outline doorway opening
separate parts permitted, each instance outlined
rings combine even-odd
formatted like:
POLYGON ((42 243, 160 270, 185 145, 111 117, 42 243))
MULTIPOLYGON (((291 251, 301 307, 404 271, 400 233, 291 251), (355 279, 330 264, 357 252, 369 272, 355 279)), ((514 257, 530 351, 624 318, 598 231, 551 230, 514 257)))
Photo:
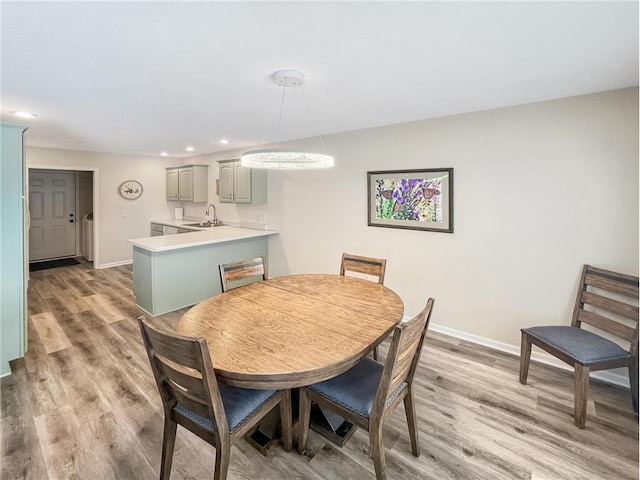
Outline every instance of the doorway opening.
POLYGON ((28 251, 30 265, 37 268, 36 263, 58 262, 64 259, 77 259, 94 264, 95 260, 94 207, 94 170, 69 170, 45 168, 28 168, 28 199, 27 206, 29 218, 28 251))

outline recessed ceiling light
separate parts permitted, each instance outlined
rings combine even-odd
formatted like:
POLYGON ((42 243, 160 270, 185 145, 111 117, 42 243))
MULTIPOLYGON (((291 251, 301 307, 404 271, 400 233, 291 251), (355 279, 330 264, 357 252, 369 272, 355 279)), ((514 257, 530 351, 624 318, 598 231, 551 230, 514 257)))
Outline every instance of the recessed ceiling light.
POLYGON ((168 156, 168 153, 163 151, 160 155, 163 156, 168 156))
POLYGON ((37 114, 32 113, 24 111, 12 111, 14 112, 9 112, 11 113, 18 117, 23 118, 34 118, 38 116, 37 114))
POLYGON ((222 144, 228 144, 229 142, 229 140, 227 139, 220 139, 219 143, 222 144))
POLYGON ((189 152, 193 152, 194 151, 194 147, 189 146, 184 149, 189 152))

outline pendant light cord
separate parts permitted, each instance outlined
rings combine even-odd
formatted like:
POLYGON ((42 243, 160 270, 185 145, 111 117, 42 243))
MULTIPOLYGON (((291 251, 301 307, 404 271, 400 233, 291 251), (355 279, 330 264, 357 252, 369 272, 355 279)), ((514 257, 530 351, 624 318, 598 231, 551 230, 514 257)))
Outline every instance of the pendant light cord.
MULTIPOLYGON (((282 96, 280 102, 280 108, 277 131, 275 138, 275 147, 278 148, 284 109, 284 102, 286 93, 287 81, 289 77, 284 77, 284 81, 282 85, 282 96)), ((312 123, 316 134, 319 138, 325 153, 329 153, 323 137, 320 132, 316 122, 314 120, 312 111, 305 91, 301 83, 299 86, 310 116, 312 117, 312 123)), ((263 136, 261 144, 261 148, 264 146, 270 123, 268 120, 263 136)), ((276 93, 276 101, 279 92, 277 90, 276 93)))
POLYGON ((283 114, 284 106, 284 102, 286 91, 288 77, 284 77, 283 88, 281 103, 280 107, 280 111, 278 124, 278 128, 276 136, 276 141, 275 145, 277 149, 278 148, 279 142, 279 138, 281 130, 281 126, 283 114))
MULTIPOLYGON (((272 119, 271 115, 268 115, 266 125, 260 146, 262 149, 264 146, 272 119)), ((277 104, 279 93, 279 87, 275 92, 273 99, 272 107, 269 112, 274 112, 277 104)), ((278 138, 280 130, 280 123, 278 126, 278 130, 276 138, 276 145, 277 147, 278 138)), ((282 109, 280 115, 282 117, 282 109)))
MULTIPOLYGON (((309 113, 311 114, 311 107, 305 91, 302 87, 304 80, 303 74, 296 70, 280 70, 273 73, 272 80, 278 87, 282 87, 282 93, 276 89, 274 93, 273 110, 280 104, 275 143, 271 141, 270 145, 275 145, 275 148, 263 149, 269 130, 275 123, 276 115, 270 115, 259 150, 251 150, 243 153, 240 162, 242 166, 251 168, 274 169, 315 169, 332 167, 335 159, 328 152, 324 139, 320 133, 319 124, 313 122, 314 118, 311 118, 313 128, 321 142, 324 153, 317 151, 307 151, 289 148, 285 144, 282 149, 278 148, 282 134, 281 130, 284 117, 284 111, 286 92, 287 87, 299 86, 309 113)), ((289 138, 284 134, 283 139, 289 138)))
MULTIPOLYGON (((320 139, 322 145, 326 154, 328 152, 326 145, 317 125, 317 122, 313 122, 314 127, 316 132, 316 134, 320 139)), ((309 113, 313 120, 313 116, 310 105, 303 87, 301 83, 299 86, 308 109, 309 113)))

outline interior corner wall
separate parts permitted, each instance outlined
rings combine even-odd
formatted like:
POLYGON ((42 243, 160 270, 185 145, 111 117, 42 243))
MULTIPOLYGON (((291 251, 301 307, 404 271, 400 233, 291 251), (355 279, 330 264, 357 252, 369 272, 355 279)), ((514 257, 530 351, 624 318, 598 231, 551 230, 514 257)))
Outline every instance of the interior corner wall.
POLYGON ((165 167, 174 165, 176 161, 160 157, 127 155, 34 147, 27 147, 26 152, 27 168, 62 168, 70 170, 84 170, 93 168, 98 170, 98 205, 93 205, 94 215, 99 224, 96 230, 98 237, 98 252, 99 267, 128 263, 132 260, 132 246, 128 243, 128 239, 150 236, 150 221, 155 218, 169 218, 169 211, 165 197, 165 167), (118 193, 118 188, 121 183, 133 179, 140 181, 143 186, 143 195, 135 200, 124 200, 118 193))
MULTIPOLYGON (((342 252, 388 258, 385 284, 397 292, 405 303, 405 315, 418 314, 429 296, 436 299, 432 322, 455 331, 519 348, 520 328, 535 325, 569 323, 583 263, 632 274, 638 274, 638 88, 614 91, 325 136, 328 150, 337 157, 334 169, 307 171, 269 171, 267 206, 217 204, 220 219, 253 222, 262 214, 279 235, 270 238, 270 274, 276 276, 291 273, 338 272, 342 252), (454 234, 367 227, 367 171, 454 167, 454 234)), ((201 157, 191 157, 188 162, 211 161, 212 183, 217 177, 216 159, 239 157, 239 150, 201 157)), ((316 138, 291 145, 318 149, 316 138)))

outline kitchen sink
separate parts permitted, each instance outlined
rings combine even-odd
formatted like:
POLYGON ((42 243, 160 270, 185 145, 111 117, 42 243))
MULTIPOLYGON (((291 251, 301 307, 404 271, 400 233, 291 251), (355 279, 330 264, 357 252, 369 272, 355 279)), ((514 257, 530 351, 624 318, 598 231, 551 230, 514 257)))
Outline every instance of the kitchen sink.
POLYGON ((183 224, 183 226, 188 227, 208 228, 209 227, 222 226, 222 221, 218 224, 214 224, 207 222, 198 222, 200 223, 195 223, 183 224))

